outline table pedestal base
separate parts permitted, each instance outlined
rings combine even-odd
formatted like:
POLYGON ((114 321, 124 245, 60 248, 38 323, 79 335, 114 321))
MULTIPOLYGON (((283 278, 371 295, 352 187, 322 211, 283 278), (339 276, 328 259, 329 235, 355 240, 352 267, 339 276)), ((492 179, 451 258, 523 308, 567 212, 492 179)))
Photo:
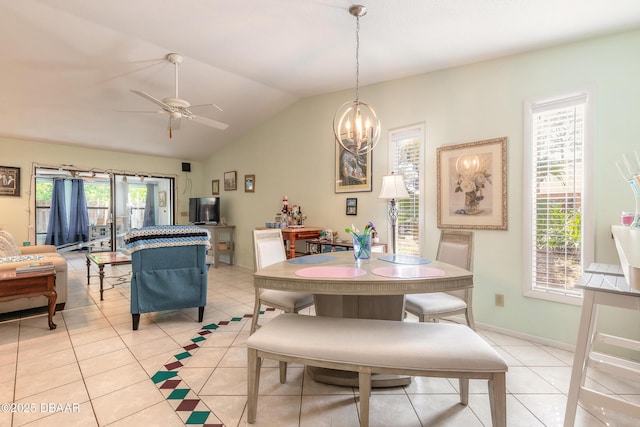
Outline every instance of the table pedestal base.
MULTIPOLYGON (((306 369, 310 377, 315 381, 323 383, 341 386, 358 387, 359 385, 358 372, 344 371, 331 369, 307 366, 306 369)), ((411 384, 411 376, 383 374, 373 374, 371 380, 371 384, 372 388, 378 388, 399 387, 411 384)))

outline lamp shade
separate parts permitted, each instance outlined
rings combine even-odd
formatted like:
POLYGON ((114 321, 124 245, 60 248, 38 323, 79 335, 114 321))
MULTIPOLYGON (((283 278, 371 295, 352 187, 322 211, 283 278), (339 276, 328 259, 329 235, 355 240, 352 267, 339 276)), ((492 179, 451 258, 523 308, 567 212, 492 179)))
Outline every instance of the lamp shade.
POLYGON ((409 198, 410 196, 406 189, 404 182, 403 175, 398 175, 392 174, 383 176, 382 187, 378 197, 384 199, 396 199, 409 198))

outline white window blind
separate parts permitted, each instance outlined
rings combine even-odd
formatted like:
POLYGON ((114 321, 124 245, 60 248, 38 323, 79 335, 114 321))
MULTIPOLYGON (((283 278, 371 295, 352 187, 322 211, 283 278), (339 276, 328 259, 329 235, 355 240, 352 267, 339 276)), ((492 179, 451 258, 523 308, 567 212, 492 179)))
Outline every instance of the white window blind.
POLYGON ((586 112, 587 94, 578 95, 531 105, 530 113, 530 156, 531 160, 529 182, 530 223, 528 241, 530 245, 530 290, 578 297, 582 292, 573 288, 583 272, 584 227, 585 153, 586 112))
POLYGON ((421 208, 421 191, 423 156, 423 137, 424 131, 422 125, 390 132, 390 169, 397 174, 402 175, 410 198, 398 200, 399 209, 397 243, 397 253, 401 254, 421 256, 421 226, 422 221, 421 208))

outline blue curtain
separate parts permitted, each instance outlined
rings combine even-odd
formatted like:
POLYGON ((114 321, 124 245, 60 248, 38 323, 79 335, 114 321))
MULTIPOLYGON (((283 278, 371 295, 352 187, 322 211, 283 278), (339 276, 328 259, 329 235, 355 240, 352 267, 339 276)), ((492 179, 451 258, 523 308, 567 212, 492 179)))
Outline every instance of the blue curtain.
POLYGON ((155 184, 147 184, 146 186, 147 188, 144 214, 143 225, 144 227, 156 225, 155 198, 155 184))
POLYGON ((65 244, 68 233, 68 229, 65 198, 65 185, 63 179, 55 179, 53 183, 53 187, 50 214, 45 243, 51 245, 59 246, 65 244))
POLYGON ((84 189, 84 181, 81 179, 71 179, 71 194, 70 211, 69 230, 67 239, 67 243, 80 242, 88 241, 89 224, 87 204, 84 189))

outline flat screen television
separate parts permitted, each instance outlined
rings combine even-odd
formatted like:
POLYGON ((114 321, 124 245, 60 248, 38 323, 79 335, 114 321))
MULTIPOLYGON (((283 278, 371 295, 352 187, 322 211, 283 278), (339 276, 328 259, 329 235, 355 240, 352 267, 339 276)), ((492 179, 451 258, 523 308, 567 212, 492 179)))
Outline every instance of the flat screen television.
POLYGON ((196 224, 220 224, 220 197, 205 197, 203 198, 189 198, 189 222, 196 224))

